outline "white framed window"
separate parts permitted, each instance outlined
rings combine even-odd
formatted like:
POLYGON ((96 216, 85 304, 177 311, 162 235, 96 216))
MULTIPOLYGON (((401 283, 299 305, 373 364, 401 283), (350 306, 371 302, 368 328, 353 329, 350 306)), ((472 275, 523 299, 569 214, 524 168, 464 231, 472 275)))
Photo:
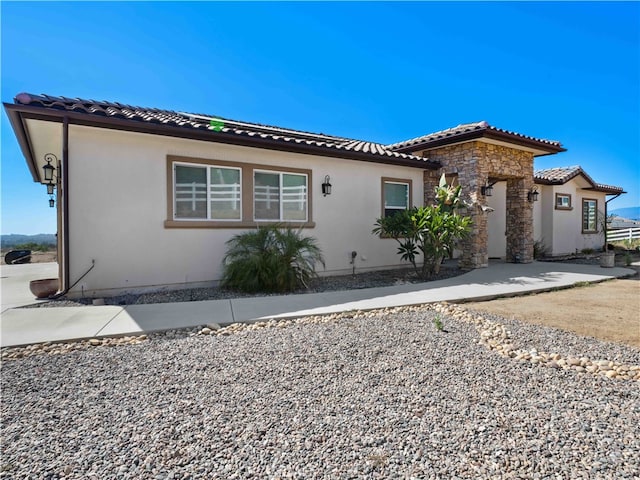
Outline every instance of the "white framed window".
POLYGON ((304 174, 262 170, 254 170, 253 192, 254 216, 254 221, 283 221, 306 222, 308 218, 308 176, 304 174))
POLYGON ((181 163, 173 163, 174 220, 199 220, 242 221, 242 201, 241 172, 240 168, 181 163))
POLYGON ((388 217, 394 215, 399 211, 408 209, 410 205, 411 189, 411 180, 406 180, 392 179, 382 178, 382 190, 383 216, 388 217))
POLYGON ((582 233, 597 233, 597 199, 582 199, 582 233))

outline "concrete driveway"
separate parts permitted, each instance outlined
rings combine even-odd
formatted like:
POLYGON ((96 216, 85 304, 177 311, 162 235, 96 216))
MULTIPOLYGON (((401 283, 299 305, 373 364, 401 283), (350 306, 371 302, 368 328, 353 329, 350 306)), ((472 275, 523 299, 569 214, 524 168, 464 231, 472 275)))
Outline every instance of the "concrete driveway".
POLYGON ((33 263, 35 264, 0 265, 0 275, 1 279, 0 288, 0 304, 2 313, 9 309, 41 302, 36 300, 29 288, 29 282, 33 280, 58 277, 58 263, 33 263))
MULTIPOLYGON (((501 262, 490 264, 489 268, 473 270, 457 277, 431 282, 352 290, 277 296, 239 298, 193 302, 112 306, 114 305, 25 309, 10 308, 5 304, 4 291, 2 302, 3 313, 0 317, 0 347, 15 346, 44 342, 140 333, 176 328, 194 327, 214 323, 221 325, 239 322, 249 322, 274 318, 293 318, 310 315, 321 315, 353 310, 367 310, 444 301, 476 300, 527 293, 571 286, 578 282, 594 282, 636 274, 634 270, 622 268, 602 268, 598 266, 539 262, 528 264, 509 264, 501 262)), ((16 302, 35 303, 28 289, 28 272, 24 269, 22 280, 13 277, 12 282, 16 291, 14 298, 16 302)), ((45 278, 47 272, 55 274, 54 263, 48 269, 32 271, 39 278, 45 278)), ((9 278, 3 278, 2 289, 9 278)), ((37 267, 37 264, 17 267, 37 267)))

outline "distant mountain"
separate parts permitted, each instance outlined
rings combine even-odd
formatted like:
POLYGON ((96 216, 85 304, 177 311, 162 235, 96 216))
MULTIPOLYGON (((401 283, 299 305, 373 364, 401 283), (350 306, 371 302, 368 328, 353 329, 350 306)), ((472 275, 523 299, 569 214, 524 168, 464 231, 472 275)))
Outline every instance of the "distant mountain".
POLYGON ((55 245, 57 242, 55 234, 39 234, 33 235, 11 234, 0 236, 0 243, 2 248, 11 248, 17 245, 30 243, 43 244, 50 244, 55 245))
POLYGON ((631 207, 614 209, 609 211, 609 214, 613 214, 617 216, 631 220, 640 220, 640 206, 635 207, 631 207))

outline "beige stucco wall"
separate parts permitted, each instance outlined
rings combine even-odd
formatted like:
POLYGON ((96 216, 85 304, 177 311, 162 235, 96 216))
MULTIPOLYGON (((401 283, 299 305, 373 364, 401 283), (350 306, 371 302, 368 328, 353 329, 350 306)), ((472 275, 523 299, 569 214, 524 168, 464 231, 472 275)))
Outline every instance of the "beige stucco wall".
POLYGON ((507 215, 506 208, 507 202, 506 198, 507 190, 507 181, 502 181, 494 184, 493 189, 492 196, 486 197, 486 204, 494 210, 487 213, 487 248, 489 258, 495 258, 506 259, 507 236, 506 238, 507 225, 506 221, 507 215))
POLYGON ((70 204, 70 282, 75 282, 95 262, 95 268, 72 289, 71 295, 116 293, 113 289, 133 291, 165 286, 176 288, 192 284, 209 284, 218 280, 221 274, 221 262, 227 240, 243 229, 165 228, 167 217, 167 155, 174 155, 276 166, 312 169, 311 191, 315 228, 305 229, 304 233, 317 239, 326 259, 326 270, 319 269, 321 274, 351 273, 351 251, 357 251, 356 271, 400 265, 394 240, 379 238, 371 234, 375 219, 381 215, 381 177, 412 179, 412 201, 414 205, 423 205, 423 171, 412 168, 274 151, 71 125, 69 154, 70 204), (320 186, 325 176, 330 174, 333 193, 323 198, 320 186))
POLYGON ((577 177, 562 185, 539 185, 538 187, 541 192, 540 199, 534 206, 534 239, 542 240, 551 255, 557 256, 569 254, 586 249, 600 250, 604 243, 604 236, 600 224, 600 214, 604 213, 606 194, 585 189, 590 185, 581 177, 577 177), (596 199, 598 212, 598 234, 582 233, 582 199, 596 199), (571 195, 571 210, 555 209, 555 197, 557 193, 571 195))

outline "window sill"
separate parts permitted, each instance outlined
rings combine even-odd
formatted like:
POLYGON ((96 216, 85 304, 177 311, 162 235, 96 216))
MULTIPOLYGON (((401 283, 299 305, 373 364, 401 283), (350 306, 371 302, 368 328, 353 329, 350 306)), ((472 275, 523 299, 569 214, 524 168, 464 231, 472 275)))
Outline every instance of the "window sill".
POLYGON ((165 228, 180 228, 199 229, 203 228, 208 229, 241 229, 256 228, 260 226, 264 226, 277 224, 287 226, 305 228, 315 228, 315 222, 231 222, 209 221, 205 220, 201 221, 187 220, 183 221, 171 220, 167 220, 163 223, 165 228))
POLYGON ((583 229, 582 234, 599 234, 602 232, 594 231, 584 231, 583 229))
POLYGON ((556 206, 555 209, 558 210, 572 211, 573 209, 573 207, 560 207, 556 206))

